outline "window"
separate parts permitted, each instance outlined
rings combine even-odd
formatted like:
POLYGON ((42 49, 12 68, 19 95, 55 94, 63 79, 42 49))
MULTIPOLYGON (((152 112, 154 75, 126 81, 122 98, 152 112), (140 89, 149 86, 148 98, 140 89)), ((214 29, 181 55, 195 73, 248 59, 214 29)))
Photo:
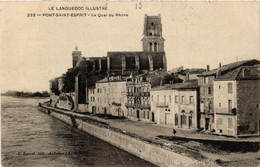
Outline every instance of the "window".
POLYGON ((231 112, 232 108, 232 100, 228 100, 228 112, 231 112))
POLYGON ((233 92, 233 86, 232 82, 229 82, 228 85, 228 94, 232 94, 233 92))
POLYGON ((212 93, 212 88, 210 87, 208 87, 208 94, 211 95, 212 93))
MULTIPOLYGON (((152 45, 154 44, 150 43, 149 44, 149 51, 153 52, 151 51, 153 51, 152 47, 154 47, 152 45)), ((151 34, 150 33, 150 35, 151 35, 151 34)))
POLYGON ((166 95, 164 95, 164 105, 166 105, 166 95))
POLYGON ((256 108, 259 109, 259 104, 256 104, 256 108))
POLYGON ((175 103, 178 103, 178 96, 175 96, 175 103))
POLYGON ((93 102, 95 102, 95 97, 93 97, 93 102))
POLYGON ((169 103, 171 103, 171 96, 169 96, 169 103))
POLYGON ((178 114, 175 114, 175 126, 178 126, 178 114))
POLYGON ((203 77, 203 83, 206 83, 206 77, 203 77))
POLYGON ((153 94, 151 97, 151 101, 153 102, 153 94))
POLYGON ((159 95, 157 95, 157 106, 159 103, 159 95))
POLYGON ((183 95, 181 99, 183 100, 181 101, 183 105, 184 103, 184 97, 183 95))
POLYGON ((157 50, 158 45, 155 41, 154 46, 154 51, 157 52, 158 48, 157 50))
POLYGON ((190 96, 190 104, 194 104, 194 101, 193 96, 190 96))
POLYGON ((221 103, 219 103, 219 107, 221 107, 221 103))
POLYGON ((99 93, 99 88, 97 88, 97 93, 99 93))
POLYGON ((219 84, 219 89, 221 89, 221 86, 219 84))

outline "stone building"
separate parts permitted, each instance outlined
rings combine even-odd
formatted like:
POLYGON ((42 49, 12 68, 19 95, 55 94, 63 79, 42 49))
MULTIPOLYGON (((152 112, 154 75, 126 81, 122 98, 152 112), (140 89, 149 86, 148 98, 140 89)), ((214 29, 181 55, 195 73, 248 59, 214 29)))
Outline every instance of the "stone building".
POLYGON ((107 70, 107 57, 88 57, 87 59, 86 57, 87 65, 87 71, 103 72, 106 72, 107 70))
POLYGON ((187 69, 182 69, 178 71, 173 72, 175 71, 174 70, 170 71, 172 75, 174 75, 178 78, 182 80, 184 82, 192 80, 198 80, 198 75, 199 75, 206 71, 206 69, 198 68, 190 68, 192 69, 185 68, 187 69))
POLYGON ((95 102, 96 98, 95 100, 96 94, 96 90, 94 85, 93 87, 89 87, 88 90, 88 112, 94 114, 96 113, 96 100, 95 102))
POLYGON ((164 39, 162 36, 162 28, 161 17, 160 13, 158 16, 147 16, 147 14, 145 15, 144 24, 144 30, 143 34, 144 36, 142 40, 143 44, 143 51, 146 52, 164 52, 164 39))
POLYGON ((200 120, 200 126, 203 130, 208 131, 213 131, 214 127, 214 92, 213 87, 214 79, 218 78, 219 75, 223 75, 238 68, 242 66, 247 66, 254 65, 259 63, 259 61, 255 60, 243 60, 245 61, 240 61, 225 65, 215 69, 211 70, 209 70, 209 66, 207 67, 207 71, 199 75, 198 76, 198 81, 200 92, 200 116, 199 114, 200 120))
POLYGON ((157 124, 170 126, 178 128, 191 129, 198 129, 198 113, 199 107, 197 99, 198 99, 198 85, 196 81, 194 82, 179 83, 166 85, 152 88, 151 93, 151 111, 155 116, 155 121, 157 124))
POLYGON ((126 75, 126 76, 131 74, 136 75, 145 73, 148 71, 163 70, 167 71, 167 62, 164 50, 164 39, 162 36, 162 30, 161 17, 160 15, 156 16, 149 16, 145 15, 144 31, 142 40, 143 44, 143 51, 131 52, 108 52, 107 57, 107 69, 110 75, 126 75))
MULTIPOLYGON (((77 46, 72 53, 72 68, 68 69, 62 80, 64 85, 62 92, 65 93, 74 93, 73 99, 75 104, 73 108, 75 111, 86 112, 92 111, 92 107, 90 111, 89 110, 89 96, 88 88, 95 86, 96 82, 103 79, 107 76, 108 78, 115 77, 126 77, 130 75, 136 76, 134 75, 144 74, 158 70, 161 71, 167 71, 167 62, 164 50, 164 40, 162 36, 162 29, 161 16, 149 16, 145 15, 144 31, 143 38, 143 51, 131 52, 108 52, 106 57, 87 57, 89 58, 82 57, 82 52, 78 50, 77 46)), ((101 109, 96 106, 95 112, 101 112, 101 109)), ((94 100, 97 105, 100 98, 94 100)), ((99 96, 99 92, 96 91, 96 96, 99 96)), ((118 105, 115 101, 114 106, 118 105)), ((105 111, 108 109, 103 106, 105 111)))
POLYGON ((126 110, 125 104, 127 99, 126 96, 126 80, 121 78, 121 76, 115 77, 111 76, 113 77, 106 78, 97 82, 96 83, 95 90, 96 94, 95 95, 96 113, 99 114, 107 114, 109 115, 122 117, 125 116, 126 110))
POLYGON ((174 125, 173 118, 174 118, 172 100, 173 92, 172 88, 171 90, 172 85, 163 85, 165 86, 161 86, 153 88, 152 89, 150 93, 151 93, 151 106, 152 122, 154 122, 160 125, 167 125, 172 126, 174 125))
MULTIPOLYGON (((255 66, 243 66, 234 70, 222 75, 219 75, 214 81, 214 111, 215 121, 215 133, 222 135, 236 136, 240 136, 254 134, 259 133, 260 129, 260 94, 259 96, 260 88, 260 70, 255 66)), ((221 73, 221 71, 218 72, 221 73)))
POLYGON ((147 122, 154 122, 154 113, 150 111, 150 105, 151 101, 150 96, 150 92, 151 88, 161 85, 165 84, 174 83, 176 82, 176 78, 175 78, 170 74, 164 70, 158 70, 151 72, 146 72, 148 73, 133 76, 131 75, 127 80, 127 101, 126 105, 127 109, 127 117, 133 120, 135 120, 147 122))
POLYGON ((131 74, 136 75, 146 73, 147 71, 164 70, 166 71, 167 67, 167 62, 165 54, 165 52, 114 52, 108 52, 107 57, 107 68, 109 74, 110 72, 110 75, 116 75, 114 76, 121 75, 128 76, 131 74))
POLYGON ((126 83, 127 87, 127 94, 126 92, 127 98, 127 102, 125 105, 127 109, 127 113, 126 116, 130 119, 141 121, 142 121, 150 122, 150 96, 150 91, 151 87, 150 80, 149 76, 144 75, 140 75, 138 76, 132 77, 128 79, 126 83))
POLYGON ((77 62, 82 58, 82 54, 81 51, 78 51, 78 47, 76 45, 75 49, 76 50, 72 52, 72 67, 76 67, 77 62))

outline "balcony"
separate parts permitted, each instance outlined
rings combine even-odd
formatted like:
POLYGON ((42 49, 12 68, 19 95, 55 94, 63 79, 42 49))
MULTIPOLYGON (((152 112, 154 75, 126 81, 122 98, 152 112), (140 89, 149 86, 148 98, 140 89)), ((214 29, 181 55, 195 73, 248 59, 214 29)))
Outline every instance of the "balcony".
POLYGON ((125 106, 128 108, 134 108, 135 107, 134 104, 125 103, 125 106))
POLYGON ((131 104, 125 103, 125 106, 128 108, 137 108, 146 109, 150 109, 150 105, 136 104, 131 104))
POLYGON ((150 105, 140 105, 140 108, 143 109, 150 109, 150 105))
POLYGON ((157 107, 168 108, 169 104, 168 106, 168 103, 157 103, 156 105, 157 107))
POLYGON ((127 92, 126 95, 129 96, 133 96, 133 92, 127 92))
POLYGON ((221 108, 215 108, 215 113, 219 115, 236 115, 236 108, 231 109, 231 110, 227 108, 223 108, 225 107, 221 108))
POLYGON ((133 93, 134 96, 141 96, 141 93, 133 93))
POLYGON ((121 103, 117 103, 113 102, 112 105, 115 106, 120 107, 121 105, 121 103))
POLYGON ((146 96, 146 97, 150 96, 150 92, 143 92, 142 91, 141 96, 146 96))

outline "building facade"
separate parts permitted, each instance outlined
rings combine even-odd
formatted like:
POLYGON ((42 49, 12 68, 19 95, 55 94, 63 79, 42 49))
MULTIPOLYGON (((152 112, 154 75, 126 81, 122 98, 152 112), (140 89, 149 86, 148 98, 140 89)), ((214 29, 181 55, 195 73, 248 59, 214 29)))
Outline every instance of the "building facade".
POLYGON ((157 124, 170 126, 178 128, 189 129, 198 129, 198 113, 199 107, 197 99, 198 99, 198 85, 196 81, 194 82, 180 83, 153 88, 151 92, 151 110, 155 115, 155 121, 157 124))
POLYGON ((255 134, 259 133, 260 127, 260 106, 259 108, 260 100, 260 94, 259 96, 260 88, 260 70, 254 67, 250 66, 246 67, 241 67, 222 76, 219 76, 214 82, 214 96, 215 124, 215 133, 222 135, 236 136, 245 135, 255 134))
POLYGON ((97 82, 96 81, 96 86, 95 90, 96 94, 95 95, 96 113, 99 114, 106 114, 114 116, 123 117, 125 116, 126 110, 125 104, 127 100, 126 93, 126 80, 121 78, 120 76, 116 77, 112 77, 106 78, 97 82))
POLYGON ((149 16, 145 15, 144 28, 144 33, 143 31, 144 36, 142 40, 143 44, 143 51, 146 52, 164 52, 164 39, 162 36, 162 29, 161 16, 160 14, 157 16, 149 16))
POLYGON ((237 69, 238 68, 242 66, 249 66, 257 64, 259 64, 259 61, 255 60, 243 60, 245 61, 240 61, 228 64, 212 70, 209 70, 209 66, 208 65, 207 71, 199 75, 198 76, 198 81, 200 92, 200 111, 199 115, 200 121, 200 128, 204 130, 205 131, 214 131, 215 118, 214 117, 214 88, 213 90, 214 80, 216 79, 220 76, 237 69))
POLYGON ((130 119, 141 121, 150 122, 151 117, 150 108, 150 93, 151 85, 148 78, 146 78, 142 76, 137 76, 133 78, 129 78, 126 83, 127 87, 127 94, 126 92, 127 98, 127 102, 125 105, 127 108, 127 114, 126 116, 130 119))
POLYGON ((96 100, 95 96, 96 98, 96 94, 95 90, 96 92, 95 86, 88 88, 88 105, 89 103, 88 107, 88 111, 93 114, 96 114, 96 100))

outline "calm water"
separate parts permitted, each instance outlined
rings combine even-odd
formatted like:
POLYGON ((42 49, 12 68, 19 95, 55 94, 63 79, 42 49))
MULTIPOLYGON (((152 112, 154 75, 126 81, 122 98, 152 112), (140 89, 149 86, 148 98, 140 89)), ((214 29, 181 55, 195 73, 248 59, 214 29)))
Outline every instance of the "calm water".
POLYGON ((119 149, 107 143, 70 126, 52 117, 38 111, 37 112, 36 105, 40 102, 48 101, 45 99, 30 99, 7 97, 1 97, 1 111, 2 161, 2 165, 5 166, 44 166, 49 167, 54 166, 56 167, 63 166, 155 166, 145 161, 119 149))

